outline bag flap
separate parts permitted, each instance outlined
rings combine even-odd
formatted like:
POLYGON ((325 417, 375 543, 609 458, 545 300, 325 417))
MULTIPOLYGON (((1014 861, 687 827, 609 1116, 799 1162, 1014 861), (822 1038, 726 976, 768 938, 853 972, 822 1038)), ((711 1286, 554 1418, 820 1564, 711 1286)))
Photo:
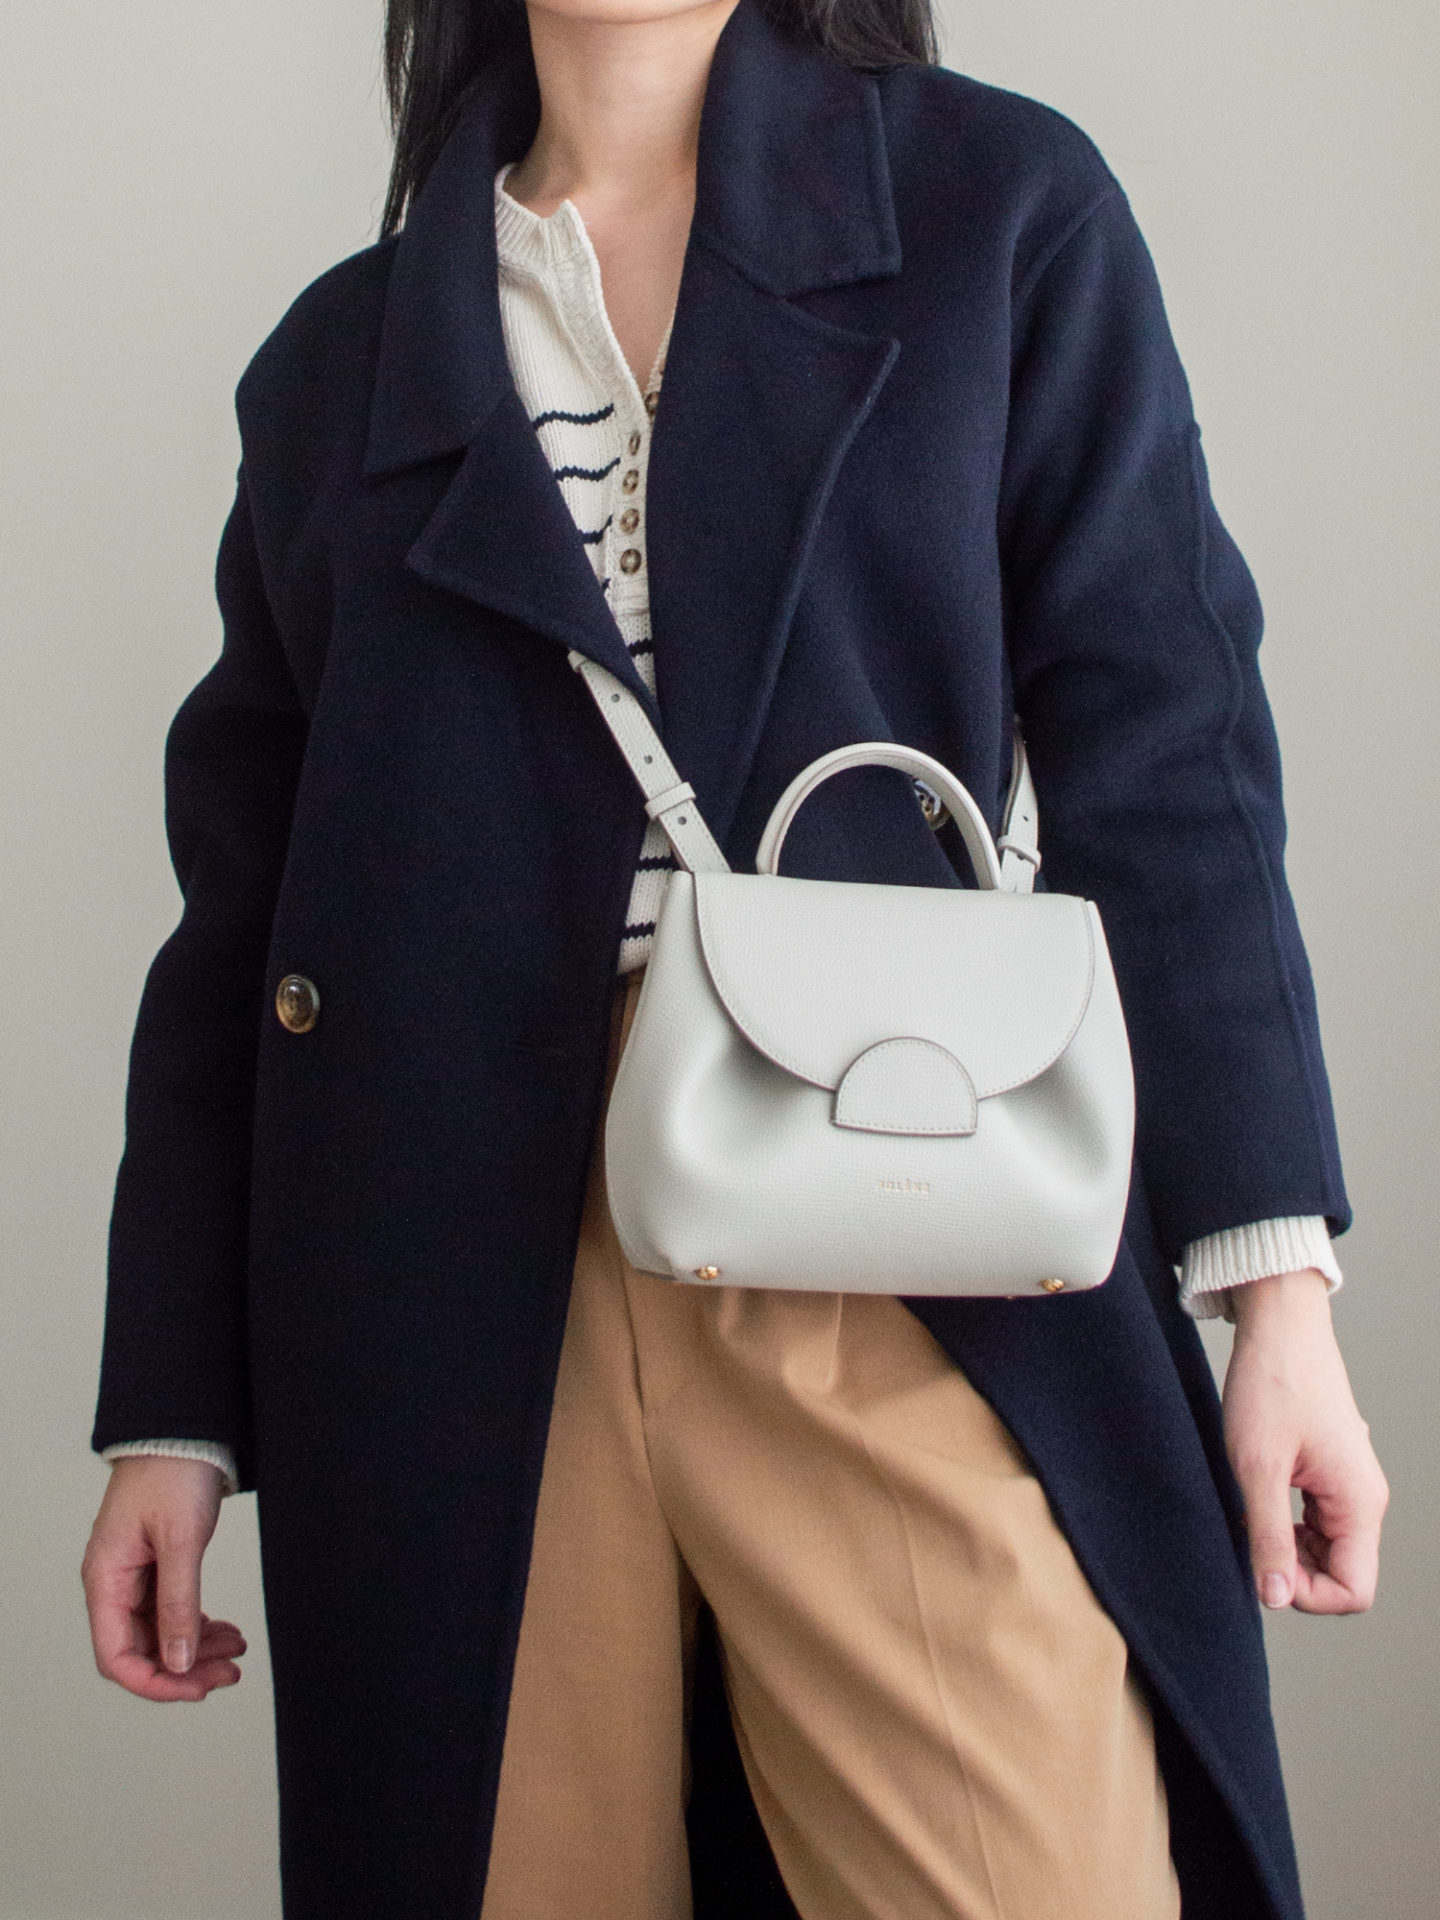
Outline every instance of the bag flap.
POLYGON ((713 986, 733 1022, 757 1050, 794 1076, 833 1091, 859 1055, 884 1041, 909 1037, 942 1046, 962 1064, 979 1099, 1023 1085, 1048 1068, 1068 1046, 1087 1008, 1095 969, 1091 908, 1078 896, 862 884, 736 873, 694 873, 699 939, 713 986))

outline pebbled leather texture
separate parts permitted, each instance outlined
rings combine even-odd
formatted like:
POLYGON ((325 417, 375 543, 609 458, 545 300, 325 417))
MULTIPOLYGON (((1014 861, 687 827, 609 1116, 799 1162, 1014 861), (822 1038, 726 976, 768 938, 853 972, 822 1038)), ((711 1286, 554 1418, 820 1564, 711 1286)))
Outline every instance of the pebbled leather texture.
POLYGON ((759 1051, 802 1079, 832 1091, 862 1051, 885 1040, 906 1036, 935 1042, 961 1061, 982 1099, 1031 1080, 1064 1051, 1084 1015, 1095 978, 1094 918, 1083 899, 1056 894, 1029 895, 706 872, 692 877, 699 936, 712 987, 735 1024, 759 1051))
MULTIPOLYGON (((762 1287, 923 1295, 1034 1295, 1047 1280, 1080 1290, 1103 1282, 1114 1262, 1128 1192, 1133 1126, 1133 1087, 1123 1017, 1098 915, 1091 904, 1067 896, 998 894, 681 872, 672 877, 606 1119, 607 1184, 618 1235, 632 1265, 678 1280, 762 1287), (886 1131, 835 1124, 835 1090, 868 1051, 891 1040, 924 1041, 953 1055, 974 1081, 978 1113, 973 1133, 886 1131), (1033 1026, 1026 1006, 1030 993, 1042 1004, 1033 1026), (747 1027, 790 1062, 781 1065, 747 1027)), ((905 1096, 882 1071, 870 1093, 905 1096)))
POLYGON ((955 1056, 934 1041, 902 1037, 880 1042, 861 1053, 847 1069, 836 1090, 832 1118, 835 1125, 863 1131, 920 1135, 969 1135, 978 1125, 978 1102, 972 1078, 955 1056))

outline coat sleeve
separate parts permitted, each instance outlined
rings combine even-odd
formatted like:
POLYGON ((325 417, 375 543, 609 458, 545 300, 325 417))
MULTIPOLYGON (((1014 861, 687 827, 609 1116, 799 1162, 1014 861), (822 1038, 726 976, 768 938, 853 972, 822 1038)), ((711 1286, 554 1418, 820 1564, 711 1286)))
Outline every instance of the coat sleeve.
POLYGON ((1283 867, 1285 829, 1277 742, 1256 659, 1263 623, 1253 580, 1212 505, 1199 434, 1149 254, 1123 194, 1113 186, 1039 257, 1016 290, 1012 394, 998 528, 1006 590, 1007 639, 1017 707, 1038 786, 1045 882, 1093 898, 1102 912, 1126 1011, 1137 1080, 1137 1164, 1167 1257, 1178 1262, 1187 1243, 1228 1228, 1283 1217, 1322 1215, 1335 1233, 1349 1224, 1310 973, 1283 867))
POLYGON ((148 970, 131 1051, 124 1144, 111 1221, 105 1325, 93 1448, 169 1433, 218 1444, 235 1455, 241 1489, 253 1486, 245 1301, 250 1162, 256 1057, 264 1002, 268 946, 306 734, 305 718, 272 617, 261 577, 243 467, 221 543, 215 579, 225 634, 220 659, 183 702, 169 730, 165 759, 166 824, 170 851, 183 898, 183 915, 148 970))

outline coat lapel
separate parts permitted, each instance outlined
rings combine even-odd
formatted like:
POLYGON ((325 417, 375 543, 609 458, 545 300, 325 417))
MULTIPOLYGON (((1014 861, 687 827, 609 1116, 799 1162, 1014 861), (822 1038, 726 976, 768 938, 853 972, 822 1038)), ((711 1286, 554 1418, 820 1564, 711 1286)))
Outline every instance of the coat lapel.
POLYGON ((623 680, 655 713, 650 695, 634 666, 533 428, 513 386, 497 402, 408 557, 407 564, 430 583, 462 594, 598 661, 623 680))
POLYGON ((825 326, 750 283, 718 255, 698 245, 687 263, 655 426, 648 491, 651 619, 663 737, 678 768, 693 785, 713 834, 724 841, 745 783, 775 683, 814 534, 843 456, 899 351, 895 342, 825 326))
POLYGON ((500 41, 469 95, 399 237, 387 294, 365 460, 365 476, 373 482, 464 449, 454 477, 406 557, 419 576, 601 662, 655 708, 629 656, 510 375, 500 313, 492 183, 496 168, 526 151, 539 121, 539 97, 522 10, 516 10, 508 37, 500 41))
MULTIPOLYGON (((815 49, 787 39, 754 0, 739 0, 716 44, 700 120, 696 200, 652 448, 648 496, 652 618, 661 722, 672 754, 723 839, 754 755, 813 537, 843 457, 900 350, 892 338, 833 327, 792 304, 795 295, 898 272, 900 262, 876 82, 815 49)), ((528 38, 521 29, 495 54, 472 90, 398 242, 387 301, 365 464, 372 480, 465 449, 457 474, 407 558, 421 576, 601 661, 655 709, 629 656, 513 386, 501 326, 490 186, 497 166, 524 153, 538 124, 539 98, 528 38)))

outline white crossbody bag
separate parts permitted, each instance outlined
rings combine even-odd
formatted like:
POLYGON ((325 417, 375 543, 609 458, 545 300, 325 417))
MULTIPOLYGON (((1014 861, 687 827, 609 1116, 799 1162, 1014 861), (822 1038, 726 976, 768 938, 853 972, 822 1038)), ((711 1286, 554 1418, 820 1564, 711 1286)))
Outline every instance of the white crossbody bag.
POLYGON ((732 873, 638 699, 604 668, 575 652, 569 660, 584 679, 677 857, 606 1116, 605 1161, 610 1205, 624 1255, 638 1269, 689 1283, 901 1295, 1024 1296, 1095 1287, 1113 1266, 1129 1189, 1134 1115, 1133 1077, 1121 1004, 1097 908, 1080 897, 1031 890, 1038 854, 1035 798, 1020 740, 999 847, 971 795, 937 760, 885 743, 848 746, 812 762, 780 797, 761 840, 754 874, 732 873), (863 766, 894 767, 931 789, 953 816, 973 864, 978 888, 929 888, 780 877, 780 851, 799 806, 833 773, 863 766))

